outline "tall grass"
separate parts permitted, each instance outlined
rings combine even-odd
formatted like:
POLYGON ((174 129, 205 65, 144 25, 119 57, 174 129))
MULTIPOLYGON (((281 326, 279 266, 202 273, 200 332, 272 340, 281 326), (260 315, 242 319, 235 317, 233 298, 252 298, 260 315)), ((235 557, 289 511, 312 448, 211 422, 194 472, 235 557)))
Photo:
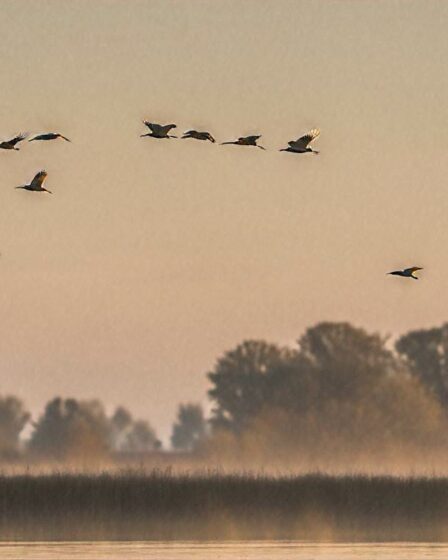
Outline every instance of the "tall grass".
POLYGON ((160 470, 149 473, 133 473, 86 475, 69 474, 0 476, 0 539, 5 540, 113 540, 292 539, 315 540, 366 540, 370 541, 411 540, 423 541, 448 540, 448 478, 413 478, 311 475, 291 477, 276 477, 247 474, 186 474, 173 476, 160 470))

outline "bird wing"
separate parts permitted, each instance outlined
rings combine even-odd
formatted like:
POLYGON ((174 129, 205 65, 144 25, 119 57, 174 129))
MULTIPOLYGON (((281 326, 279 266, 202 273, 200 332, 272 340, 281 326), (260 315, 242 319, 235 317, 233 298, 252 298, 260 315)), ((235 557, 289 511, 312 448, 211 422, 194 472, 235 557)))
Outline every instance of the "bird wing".
POLYGON ((31 182, 30 186, 34 188, 40 188, 44 182, 48 174, 45 170, 40 170, 35 176, 31 182))
POLYGON ((320 135, 320 130, 318 129, 312 129, 306 134, 299 138, 295 141, 290 141, 288 144, 292 147, 303 147, 304 149, 315 139, 320 135))
POLYGON ((28 141, 40 140, 45 139, 47 135, 45 134, 39 134, 34 136, 28 141))
POLYGON ((9 140, 8 139, 8 143, 14 146, 21 141, 22 141, 29 135, 26 133, 22 133, 20 134, 9 140))
POLYGON ((404 273, 409 274, 411 274, 417 271, 422 270, 423 270, 423 268, 414 266, 415 267, 409 267, 411 268, 404 269, 404 273))
POLYGON ((71 140, 61 134, 58 133, 58 136, 64 140, 68 142, 71 142, 71 140))
POLYGON ((246 137, 247 140, 251 142, 256 142, 260 137, 261 139, 261 135, 253 135, 246 137))
POLYGON ((151 123, 148 121, 143 121, 143 122, 152 132, 156 134, 161 132, 162 128, 161 125, 155 123, 151 123))
POLYGON ((171 129, 176 128, 176 125, 174 124, 168 124, 166 125, 160 126, 160 130, 165 134, 168 134, 171 129))

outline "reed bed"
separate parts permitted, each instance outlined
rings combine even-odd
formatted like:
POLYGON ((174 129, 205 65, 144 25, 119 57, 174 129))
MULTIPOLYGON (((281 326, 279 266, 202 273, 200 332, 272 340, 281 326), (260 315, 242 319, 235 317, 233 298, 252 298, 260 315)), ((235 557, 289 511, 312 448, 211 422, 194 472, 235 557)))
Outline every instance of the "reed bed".
POLYGON ((118 474, 85 474, 61 473, 40 475, 26 474, 0 477, 0 539, 5 540, 204 540, 286 539, 338 541, 448 541, 448 478, 341 476, 314 474, 299 476, 270 476, 250 474, 197 473, 174 475, 167 472, 155 471, 148 473, 125 472, 118 474))

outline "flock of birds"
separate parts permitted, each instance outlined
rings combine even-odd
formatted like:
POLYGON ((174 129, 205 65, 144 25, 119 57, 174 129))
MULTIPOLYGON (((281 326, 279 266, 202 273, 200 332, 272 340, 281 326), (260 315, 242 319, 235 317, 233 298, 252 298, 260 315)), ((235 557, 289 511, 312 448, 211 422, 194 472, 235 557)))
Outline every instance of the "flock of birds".
MULTIPOLYGON (((314 128, 296 140, 290 140, 287 147, 279 150, 298 154, 309 153, 318 154, 319 152, 313 149, 310 145, 320 134, 320 129, 314 128)), ((144 120, 143 123, 149 130, 146 134, 142 134, 141 137, 149 137, 157 139, 162 139, 179 138, 169 133, 178 126, 171 124, 162 125, 144 120)), ((33 178, 29 184, 22 185, 14 188, 37 192, 45 192, 51 194, 53 193, 43 186, 48 175, 45 170, 40 170, 33 178)), ((228 145, 253 146, 263 150, 267 149, 257 143, 262 135, 251 135, 237 138, 236 140, 223 142, 220 145, 228 145)), ((19 144, 28 138, 28 134, 21 133, 10 139, 0 142, 0 149, 19 151, 19 144)), ((216 142, 215 138, 207 131, 188 130, 180 137, 183 139, 192 139, 204 141, 216 142)), ((59 133, 53 132, 48 132, 33 136, 27 141, 48 141, 60 139, 71 142, 68 138, 59 133)), ((388 274, 417 280, 419 278, 414 274, 423 269, 422 267, 414 266, 401 270, 397 270, 387 273, 388 274)))
MULTIPOLYGON (((45 170, 42 170, 37 173, 29 184, 22 185, 14 188, 37 192, 45 192, 51 194, 53 193, 45 188, 43 184, 48 174, 45 170)), ((29 136, 25 133, 21 133, 10 139, 0 142, 0 149, 20 151, 18 144, 23 141, 29 136)), ((28 140, 29 142, 34 141, 45 141, 54 140, 59 138, 69 142, 71 142, 68 138, 58 133, 51 132, 49 133, 45 133, 34 136, 28 140)))
MULTIPOLYGON (((309 146, 320 134, 320 129, 312 129, 306 134, 300 137, 296 140, 292 140, 288 142, 288 148, 281 149, 280 151, 286 151, 296 153, 303 153, 310 152, 316 154, 320 153, 309 146)), ((150 131, 150 133, 142 134, 141 137, 150 137, 160 139, 178 138, 176 136, 169 134, 172 129, 178 127, 174 124, 161 125, 156 123, 152 123, 148 121, 143 121, 150 131)), ((232 141, 222 142, 221 145, 226 145, 230 144, 246 146, 253 146, 265 150, 265 148, 257 143, 262 135, 249 135, 251 136, 240 137, 236 140, 232 141)), ((190 138, 198 140, 208 141, 215 143, 215 138, 209 132, 205 131, 190 130, 183 133, 182 139, 190 138)))

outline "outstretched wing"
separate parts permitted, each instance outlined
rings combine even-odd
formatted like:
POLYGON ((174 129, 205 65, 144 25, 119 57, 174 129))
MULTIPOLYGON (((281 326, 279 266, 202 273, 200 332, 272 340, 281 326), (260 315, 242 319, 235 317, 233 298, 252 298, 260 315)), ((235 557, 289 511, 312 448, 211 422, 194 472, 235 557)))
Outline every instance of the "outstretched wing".
POLYGON ((46 141, 47 140, 51 140, 55 139, 59 137, 59 134, 57 133, 44 133, 37 135, 30 139, 29 141, 40 140, 46 141))
POLYGON ((43 184, 48 174, 45 170, 40 170, 35 176, 31 182, 30 186, 33 188, 40 188, 43 184))
POLYGON ((58 137, 68 142, 71 142, 71 140, 59 133, 58 132, 58 137))
POLYGON ((160 133, 162 129, 161 125, 155 123, 151 123, 148 121, 143 121, 144 124, 155 134, 160 133))
POLYGON ((169 133, 171 129, 176 128, 176 125, 174 124, 168 124, 166 125, 162 125, 164 126, 158 125, 163 134, 167 134, 169 133))
POLYGON ((176 128, 176 125, 174 124, 161 125, 156 123, 151 123, 148 121, 143 121, 144 124, 151 130, 153 134, 160 135, 165 135, 169 133, 169 132, 172 128, 176 128))
POLYGON ((240 137, 238 138, 238 142, 250 144, 252 143, 256 143, 256 141, 262 136, 260 135, 250 135, 252 136, 240 137))
POLYGON ((8 139, 8 143, 14 146, 18 143, 24 140, 29 135, 26 133, 22 133, 20 134, 9 140, 8 139))
POLYGON ((297 148, 301 148, 306 149, 309 144, 320 135, 320 130, 318 129, 312 129, 306 134, 294 141, 292 141, 288 142, 289 146, 297 148))
POLYGON ((409 267, 411 268, 404 269, 404 273, 409 274, 411 274, 417 271, 422 270, 423 270, 423 268, 414 266, 415 267, 409 267))

